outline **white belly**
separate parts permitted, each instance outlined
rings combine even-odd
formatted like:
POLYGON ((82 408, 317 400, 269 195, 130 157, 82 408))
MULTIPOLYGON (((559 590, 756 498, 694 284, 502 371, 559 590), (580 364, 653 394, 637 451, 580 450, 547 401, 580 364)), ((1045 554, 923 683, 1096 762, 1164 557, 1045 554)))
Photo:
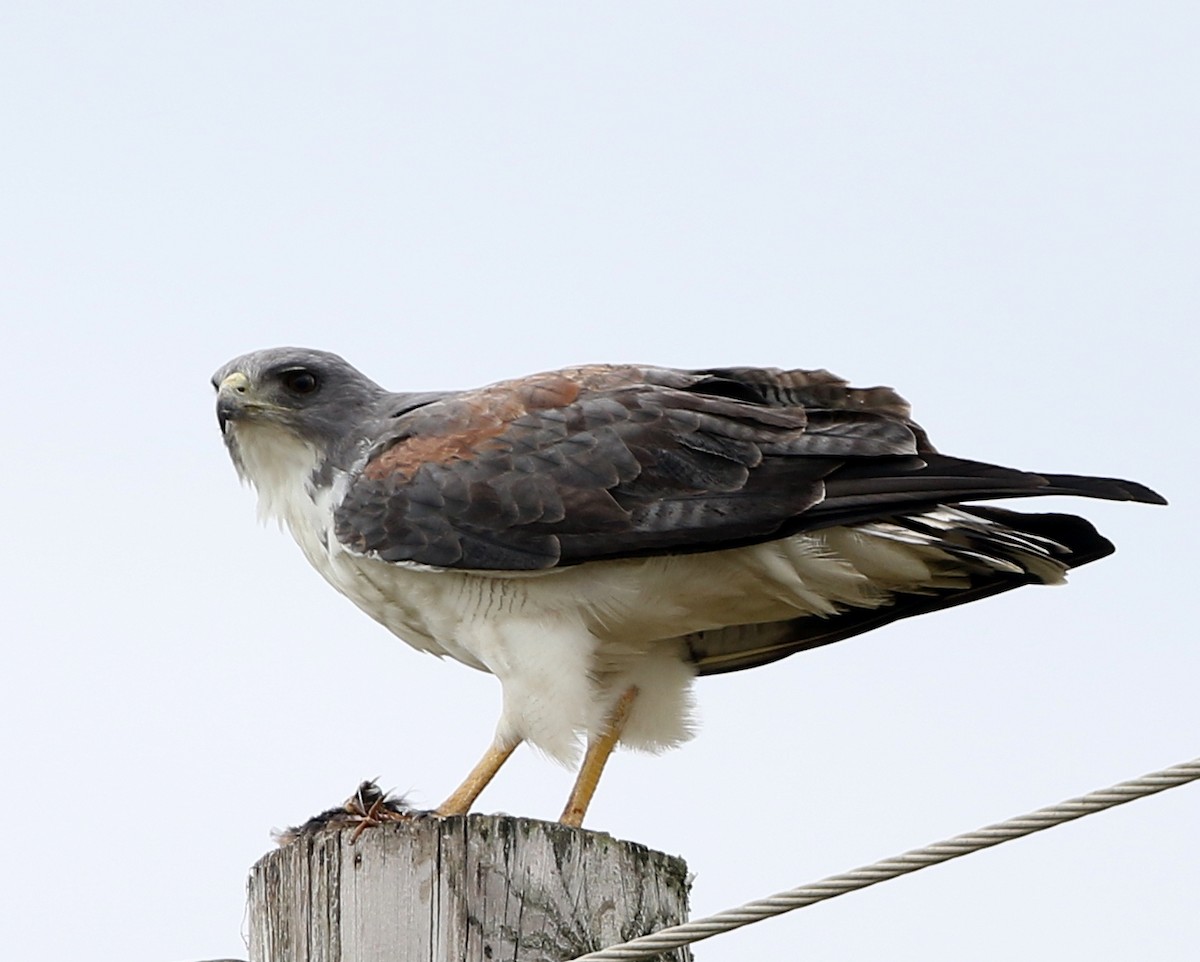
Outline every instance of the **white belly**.
POLYGON ((655 750, 676 744, 690 736, 692 665, 686 661, 682 635, 725 627, 828 615, 846 607, 874 607, 887 603, 893 592, 954 579, 938 562, 946 556, 927 545, 899 541, 883 528, 835 528, 764 544, 699 554, 603 561, 533 573, 461 571, 391 563, 350 553, 337 542, 331 524, 340 483, 314 491, 311 481, 316 453, 306 447, 272 450, 269 441, 244 447, 246 473, 259 489, 261 511, 286 523, 308 560, 338 591, 413 647, 496 674, 503 687, 504 705, 498 734, 526 739, 562 761, 573 757, 577 733, 596 734, 610 705, 631 684, 641 689, 623 735, 624 744, 655 750))

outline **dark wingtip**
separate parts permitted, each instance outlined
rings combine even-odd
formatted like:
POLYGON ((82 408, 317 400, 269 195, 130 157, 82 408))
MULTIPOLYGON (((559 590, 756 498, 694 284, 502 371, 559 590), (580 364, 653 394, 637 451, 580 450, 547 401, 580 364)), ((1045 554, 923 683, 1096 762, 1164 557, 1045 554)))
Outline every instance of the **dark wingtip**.
POLYGON ((1118 479, 1071 475, 1053 475, 1045 474, 1044 477, 1054 491, 1045 491, 1045 493, 1062 493, 1079 495, 1117 501, 1131 501, 1151 504, 1164 505, 1168 503, 1166 499, 1151 488, 1136 482, 1118 479))
POLYGON ((1127 500, 1142 503, 1161 505, 1168 505, 1167 499, 1149 487, 1136 482, 1114 479, 1109 483, 1125 496, 1120 500, 1127 500))
POLYGON ((1169 503, 1167 499, 1152 489, 1146 486, 1131 482, 1126 482, 1132 493, 1131 500, 1149 504, 1166 505, 1169 503))

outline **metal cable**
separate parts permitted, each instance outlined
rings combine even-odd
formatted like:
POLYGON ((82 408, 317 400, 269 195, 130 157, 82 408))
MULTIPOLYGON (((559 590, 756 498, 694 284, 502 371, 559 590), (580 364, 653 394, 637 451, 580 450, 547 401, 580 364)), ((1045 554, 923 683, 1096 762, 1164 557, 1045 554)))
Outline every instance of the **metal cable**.
POLYGON ((671 927, 577 958, 574 962, 623 962, 646 958, 766 919, 1027 835, 1193 781, 1200 780, 1200 757, 1156 772, 1022 815, 893 857, 700 919, 671 927))

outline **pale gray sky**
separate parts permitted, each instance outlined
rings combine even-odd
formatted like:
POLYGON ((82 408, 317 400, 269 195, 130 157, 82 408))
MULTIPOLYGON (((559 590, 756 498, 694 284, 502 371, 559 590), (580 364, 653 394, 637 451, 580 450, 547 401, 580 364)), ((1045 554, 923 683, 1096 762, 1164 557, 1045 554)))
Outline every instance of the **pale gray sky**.
MULTIPOLYGON (((1194 408, 1200 249, 1197 173, 1200 15, 1194 3, 364 3, 348 6, 245 1, 8 4, 0 15, 0 314, 4 319, 5 668, 0 679, 7 868, 0 881, 7 957, 165 962, 240 954, 244 876, 280 827, 336 802, 366 775, 435 804, 484 748, 499 706, 492 679, 411 651, 326 588, 282 533, 258 528, 218 438, 207 377, 222 361, 252 348, 291 343, 335 350, 394 389, 462 387, 572 362, 628 359, 683 366, 747 363, 830 368, 861 384, 895 384, 944 451, 1034 469, 1129 476, 1160 489, 1172 507, 1075 502, 1120 548, 1060 589, 1031 589, 886 629, 762 669, 698 683, 703 729, 695 742, 664 757, 617 756, 601 786, 589 825, 687 858, 696 876, 692 909, 700 915, 1200 754, 1199 651, 1193 613, 1197 504, 1194 408)), ((704 944, 697 959, 950 960, 1190 958, 1200 934, 1200 788, 1191 787, 704 944)), ((520 752, 480 805, 541 818, 558 815, 571 775, 520 752)))

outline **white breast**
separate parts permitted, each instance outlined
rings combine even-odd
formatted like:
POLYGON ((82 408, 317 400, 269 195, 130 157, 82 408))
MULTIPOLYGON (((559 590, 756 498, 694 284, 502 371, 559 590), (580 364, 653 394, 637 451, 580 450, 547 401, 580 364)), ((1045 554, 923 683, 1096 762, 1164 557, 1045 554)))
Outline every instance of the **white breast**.
POLYGON ((622 740, 636 747, 656 749, 679 743, 690 735, 690 683, 695 670, 685 661, 682 637, 698 631, 832 614, 847 607, 876 607, 889 602, 894 592, 951 582, 961 575, 942 564, 948 557, 929 543, 912 543, 881 527, 834 528, 757 545, 705 553, 596 562, 542 572, 491 572, 446 570, 363 557, 346 550, 334 536, 332 515, 349 479, 336 476, 329 487, 312 483, 319 459, 316 449, 269 425, 238 424, 236 439, 242 472, 258 489, 260 513, 286 525, 310 562, 338 591, 413 647, 496 674, 505 690, 500 733, 527 739, 554 757, 570 759, 578 732, 596 733, 610 704, 632 683, 642 689, 622 740))

